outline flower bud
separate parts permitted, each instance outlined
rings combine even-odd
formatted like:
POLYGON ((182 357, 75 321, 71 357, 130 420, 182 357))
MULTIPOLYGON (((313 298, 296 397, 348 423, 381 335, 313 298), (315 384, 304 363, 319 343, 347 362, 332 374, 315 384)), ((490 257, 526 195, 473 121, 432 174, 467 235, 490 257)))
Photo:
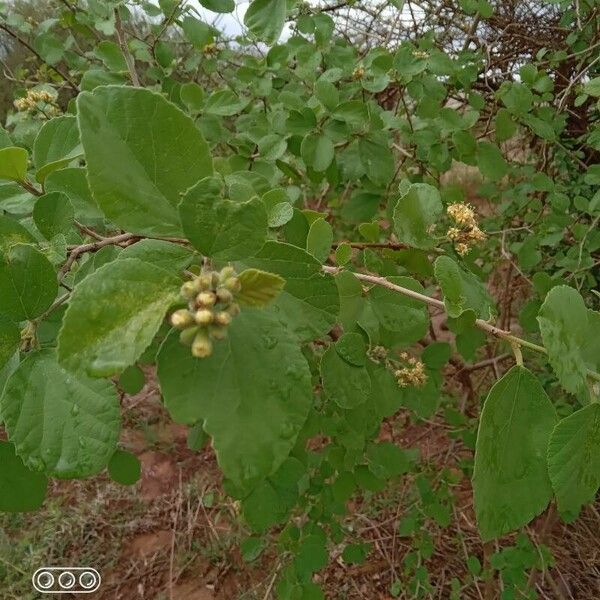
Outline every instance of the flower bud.
POLYGON ((199 307, 209 307, 214 305, 217 299, 214 293, 209 291, 205 291, 198 294, 196 298, 196 302, 199 307))
POLYGON ((216 325, 210 325, 208 330, 210 337, 216 340, 224 340, 227 336, 227 329, 224 327, 216 325))
POLYGON ((233 299, 233 297, 232 293, 227 289, 222 287, 217 289, 216 293, 218 300, 224 304, 229 304, 233 299))
POLYGON ((182 295, 187 299, 192 299, 199 291, 198 279, 191 281, 187 281, 182 285, 180 290, 182 295))
POLYGON ((194 324, 194 318, 192 314, 186 309, 181 309, 176 311, 171 315, 170 319, 172 326, 178 329, 182 330, 194 324))
POLYGON ((221 311, 216 314, 215 319, 216 323, 223 326, 226 326, 230 324, 232 320, 232 315, 225 311, 221 311))
POLYGON ((196 312, 194 316, 195 322, 199 325, 204 326, 209 324, 213 322, 214 317, 212 311, 208 309, 201 309, 196 312))
POLYGON ((225 282, 228 278, 233 277, 236 275, 235 269, 231 266, 226 266, 220 271, 219 278, 221 282, 225 282))
POLYGON ((204 331, 200 331, 195 337, 192 346, 192 352, 193 356, 200 358, 209 357, 212 353, 212 343, 208 336, 204 331))
POLYGON ((211 274, 207 273, 203 273, 198 277, 199 287, 201 291, 205 291, 210 290, 210 289, 212 285, 212 279, 211 274))
POLYGON ((224 281, 224 287, 226 288, 233 293, 238 292, 241 290, 241 283, 237 277, 230 277, 224 281))
POLYGON ((195 337, 199 330, 198 326, 193 326, 186 329, 181 332, 179 338, 181 343, 187 346, 189 346, 192 344, 195 337))

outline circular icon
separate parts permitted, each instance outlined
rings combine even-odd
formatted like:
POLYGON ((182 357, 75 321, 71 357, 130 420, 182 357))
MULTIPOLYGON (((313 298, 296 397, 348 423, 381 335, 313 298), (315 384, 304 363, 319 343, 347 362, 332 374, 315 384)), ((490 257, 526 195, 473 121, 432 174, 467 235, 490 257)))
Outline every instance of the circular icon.
POLYGON ((74 575, 69 571, 65 571, 59 576, 58 583, 62 589, 70 589, 76 584, 76 579, 74 575))
POLYGON ((79 583, 80 587, 86 590, 89 590, 95 587, 98 583, 98 578, 96 574, 92 571, 83 571, 79 577, 79 583))
POLYGON ((37 575, 35 584, 40 588, 44 590, 50 589, 54 584, 55 580, 54 576, 51 572, 47 571, 40 571, 37 575))

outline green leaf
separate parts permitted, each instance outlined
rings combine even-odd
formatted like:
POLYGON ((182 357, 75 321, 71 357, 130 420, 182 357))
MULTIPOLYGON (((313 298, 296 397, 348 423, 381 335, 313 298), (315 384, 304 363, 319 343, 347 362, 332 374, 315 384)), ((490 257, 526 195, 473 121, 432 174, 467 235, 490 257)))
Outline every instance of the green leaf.
POLYGON ((48 241, 59 234, 67 234, 73 225, 75 215, 73 207, 67 195, 61 192, 51 192, 38 198, 34 206, 33 213, 33 219, 37 228, 48 241))
POLYGON ((271 303, 281 292, 285 285, 285 280, 278 275, 252 268, 241 272, 238 277, 241 285, 241 289, 236 295, 236 300, 245 305, 259 307, 264 307, 271 303))
POLYGON ((200 4, 204 7, 213 12, 220 13, 228 13, 232 12, 235 8, 235 4, 234 0, 200 0, 200 4))
POLYGON ((179 278, 163 269, 136 259, 125 259, 106 264, 87 277, 74 288, 64 319, 58 342, 58 355, 60 363, 71 371, 81 371, 93 376, 102 377, 118 374, 135 362, 152 341, 169 307, 178 299, 181 282, 179 278))
POLYGON ((149 263, 162 268, 170 272, 181 272, 189 266, 194 257, 194 252, 189 248, 183 245, 162 240, 144 239, 126 247, 118 256, 118 260, 131 259, 138 259, 144 262, 149 263))
POLYGON ((182 85, 180 89, 180 98, 187 106, 190 110, 197 111, 201 110, 204 104, 204 89, 194 82, 187 82, 182 85))
POLYGON ((41 507, 45 497, 48 481, 44 474, 31 471, 25 467, 21 459, 16 455, 13 444, 0 440, 0 512, 21 512, 34 511, 41 507))
POLYGON ((93 93, 83 92, 77 98, 79 128, 86 157, 89 183, 95 200, 108 219, 123 229, 144 235, 181 235, 181 229, 177 207, 180 201, 180 195, 202 178, 212 174, 212 162, 207 145, 191 118, 158 94, 146 89, 129 87, 109 86, 96 88, 93 93))
POLYGON ((333 230, 331 225, 323 218, 317 218, 310 226, 306 243, 306 250, 322 263, 326 261, 330 253, 333 240, 333 230))
POLYGON ((364 366, 356 366, 343 359, 336 350, 334 346, 330 346, 321 359, 321 377, 325 394, 341 407, 348 409, 354 408, 367 400, 371 391, 371 383, 369 375, 364 366))
POLYGON ((600 97, 600 77, 596 77, 591 79, 591 80, 584 84, 583 89, 584 93, 594 97, 600 97))
POLYGON ((179 208, 181 222, 186 236, 195 248, 203 254, 212 258, 224 260, 237 260, 251 256, 260 250, 266 239, 268 228, 265 206, 258 197, 241 203, 222 198, 222 184, 215 176, 201 180, 186 193, 179 208))
POLYGON ((18 147, 8 147, 0 149, 0 179, 6 179, 16 181, 23 181, 26 179, 27 171, 27 167, 28 153, 26 149, 18 147))
POLYGON ((322 172, 326 170, 334 159, 335 151, 334 145, 330 138, 325 135, 309 134, 304 137, 301 146, 301 155, 306 165, 318 172, 322 172))
POLYGON ((183 18, 181 25, 186 37, 196 48, 201 49, 212 41, 213 38, 211 28, 208 24, 192 16, 187 16, 183 18))
POLYGON ((123 371, 119 377, 119 386, 126 394, 133 395, 137 394, 143 389, 145 382, 145 374, 138 366, 134 365, 129 367, 128 367, 123 371))
POLYGON ((351 260, 352 256, 352 247, 348 242, 344 242, 339 244, 335 252, 335 260, 338 265, 342 266, 346 264, 351 260))
POLYGON ((546 508, 552 496, 546 455, 548 440, 557 421, 556 411, 538 380, 530 371, 521 366, 515 366, 502 377, 492 388, 485 402, 481 416, 476 446, 473 480, 474 500, 477 520, 482 539, 487 541, 524 526, 546 508))
POLYGON ((495 118, 495 137, 498 142, 503 142, 513 137, 517 130, 517 126, 508 110, 504 109, 499 109, 495 118))
POLYGON ((438 190, 429 184, 416 183, 411 185, 405 193, 399 198, 393 213, 394 229, 399 241, 413 247, 427 249, 434 247, 437 243, 432 234, 441 216, 443 208, 438 190))
POLYGON ((7 254, 11 247, 17 244, 24 244, 35 243, 36 240, 33 237, 20 223, 9 217, 0 214, 0 262, 3 258, 2 254, 7 254))
POLYGON ((527 86, 521 83, 511 82, 501 96, 502 101, 508 109, 515 114, 524 114, 530 111, 533 103, 533 94, 527 86))
POLYGON ((336 322, 339 309, 339 295, 333 278, 321 272, 321 264, 311 255, 301 248, 280 242, 268 241, 255 257, 244 260, 244 265, 280 275, 286 282, 284 289, 271 306, 274 311, 279 312, 281 317, 292 331, 304 341, 313 340, 327 333, 336 322))
POLYGON ((295 338, 270 310, 245 308, 231 323, 227 339, 215 344, 213 353, 209 358, 197 359, 180 343, 177 332, 173 332, 163 343, 158 356, 158 376, 165 405, 175 421, 190 424, 203 419, 205 431, 212 437, 218 461, 225 475, 237 486, 248 490, 279 467, 288 455, 308 414, 313 395, 309 369, 295 338))
POLYGON ((108 464, 108 472, 112 480, 123 485, 134 485, 140 479, 141 473, 141 464, 137 457, 132 453, 118 449, 115 451, 108 464))
POLYGON ((0 409, 9 438, 15 444, 18 453, 28 467, 61 478, 85 477, 96 473, 105 467, 115 449, 120 430, 120 406, 114 386, 110 381, 93 379, 81 375, 75 376, 59 365, 53 351, 46 350, 28 355, 7 381, 0 403, 0 409))
POLYGON ((215 115, 224 116, 232 116, 240 112, 244 109, 248 102, 246 99, 237 95, 236 93, 229 89, 215 91, 207 100, 204 107, 205 112, 215 115))
POLYGON ((0 369, 4 368, 4 367, 15 353, 19 346, 21 341, 20 331, 16 324, 9 320, 2 317, 0 317, 0 369))
POLYGON ((15 321, 31 320, 41 315, 54 301, 58 292, 58 286, 56 273, 52 265, 46 257, 32 246, 24 244, 18 244, 11 247, 4 256, 4 262, 0 256, 0 288, 2 292, 0 296, 0 314, 4 314, 15 321))
POLYGON ((66 166, 75 159, 83 155, 83 149, 80 143, 77 119, 73 116, 64 115, 46 122, 40 130, 35 140, 33 148, 33 161, 37 170, 35 179, 39 182, 43 182, 50 173, 66 166))
POLYGON ((87 169, 83 168, 63 168, 50 174, 45 181, 45 188, 47 192, 62 192, 67 195, 75 211, 75 219, 88 223, 104 219, 102 214, 92 196, 87 181, 87 169))
POLYGON ((278 40, 282 32, 287 12, 287 0, 252 0, 249 7, 244 16, 244 24, 255 37, 268 44, 272 44, 278 40))
POLYGON ((549 291, 538 313, 537 319, 539 324, 543 342, 548 352, 548 359, 562 386, 570 393, 588 395, 586 381, 588 368, 595 371, 600 370, 600 353, 587 351, 588 345, 600 338, 600 313, 588 310, 581 295, 573 288, 563 285, 554 287, 549 291))
POLYGON ((376 185, 384 186, 388 184, 394 175, 395 165, 393 154, 384 141, 372 139, 365 137, 359 139, 359 156, 368 178, 376 185))
POLYGON ((339 355, 347 362, 355 366, 365 366, 366 362, 366 347, 363 338, 360 334, 350 332, 343 335, 336 341, 335 348, 339 355))
POLYGON ((508 173, 509 167, 500 150, 497 146, 488 142, 479 142, 477 149, 477 165, 482 175, 494 181, 500 180, 508 173))
MULTIPOLYGON (((426 306, 421 302, 379 285, 375 285, 370 289, 369 294, 370 305, 375 316, 383 328, 394 333, 393 337, 396 344, 408 345, 417 341, 426 335, 429 325, 429 316, 426 306)), ((424 289, 418 281, 409 277, 388 277, 387 280, 394 284, 424 294, 424 289)))
POLYGON ((600 485, 600 403, 593 403, 575 412, 558 423, 552 432, 548 447, 548 464, 549 474, 560 511, 578 516, 582 505, 593 502, 600 485))
POLYGON ((435 277, 443 293, 446 310, 450 317, 457 318, 465 311, 472 310, 478 318, 489 320, 495 313, 492 299, 481 281, 472 273, 464 269, 455 261, 447 256, 441 256, 436 259, 434 266, 435 277))
POLYGON ((411 453, 388 442, 381 442, 369 445, 366 455, 367 460, 369 464, 369 470, 377 477, 383 479, 388 479, 393 477, 397 477, 408 472, 410 468, 411 460, 411 453))

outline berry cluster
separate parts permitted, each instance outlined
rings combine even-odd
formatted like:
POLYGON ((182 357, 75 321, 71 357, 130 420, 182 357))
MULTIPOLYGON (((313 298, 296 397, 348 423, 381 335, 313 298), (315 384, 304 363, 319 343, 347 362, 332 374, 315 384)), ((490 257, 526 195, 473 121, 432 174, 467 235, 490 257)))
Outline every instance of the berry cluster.
POLYGON ((196 357, 203 358, 211 355, 213 348, 213 340, 223 340, 227 335, 227 328, 233 319, 240 311, 240 307, 235 301, 235 295, 241 290, 241 284, 233 267, 227 265, 220 272, 212 271, 204 271, 194 279, 183 284, 181 290, 182 297, 188 301, 188 308, 175 311, 171 316, 171 324, 176 328, 181 330, 180 339, 182 343, 191 347, 192 354, 196 357))
POLYGON ((475 213, 473 209, 470 205, 462 203, 455 203, 447 206, 447 213, 456 225, 449 228, 447 232, 448 239, 453 243, 456 250, 459 255, 464 256, 471 250, 472 246, 478 244, 486 239, 486 235, 478 226, 475 213))

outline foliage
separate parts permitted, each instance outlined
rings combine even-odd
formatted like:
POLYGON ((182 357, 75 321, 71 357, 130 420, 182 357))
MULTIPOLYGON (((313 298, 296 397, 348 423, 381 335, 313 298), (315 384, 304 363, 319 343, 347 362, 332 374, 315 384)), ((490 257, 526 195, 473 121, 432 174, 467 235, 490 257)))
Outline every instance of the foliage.
MULTIPOLYGON (((410 471, 417 473, 420 497, 439 523, 445 523, 447 508, 420 477, 418 452, 379 439, 380 424, 403 408, 415 419, 433 416, 443 395, 454 391, 446 379, 449 361, 464 366, 511 349, 517 364, 497 380, 483 404, 474 458, 473 489, 480 534, 485 541, 522 528, 555 498, 564 519, 573 519, 599 488, 600 315, 596 296, 600 243, 600 142, 597 59, 599 19, 590 1, 543 6, 540 27, 554 31, 553 45, 535 52, 524 46, 515 62, 496 63, 480 43, 507 18, 504 3, 461 2, 453 16, 466 24, 456 44, 425 18, 405 37, 374 44, 338 34, 349 15, 291 0, 252 0, 245 17, 247 33, 230 41, 186 2, 82 1, 56 2, 56 18, 38 22, 25 11, 0 2, 0 29, 8 39, 32 57, 11 70, 13 99, 0 139, 0 418, 8 440, 0 442, 0 509, 23 512, 39 507, 49 477, 84 478, 106 469, 116 481, 132 485, 140 475, 136 458, 118 448, 120 420, 114 376, 124 391, 139 390, 145 379, 136 364, 155 364, 164 404, 174 420, 211 439, 229 493, 238 500, 249 528, 262 535, 275 525, 284 561, 276 591, 284 599, 323 597, 311 576, 328 564, 330 544, 347 543, 342 518, 352 494, 373 492, 410 471), (455 345, 439 342, 428 308, 445 311, 455 345), (468 169, 477 191, 453 181, 457 163, 468 169), (518 323, 511 317, 513 300, 522 304, 518 323), (521 299, 511 289, 517 281, 528 287, 521 299), (287 21, 292 35, 279 37, 287 21)), ((419 561, 430 552, 425 533, 404 565, 413 590, 433 589, 419 561)), ((341 558, 349 564, 363 561, 370 548, 356 541, 347 544, 341 558)), ((234 2, 201 1, 208 10, 231 12, 234 2)), ((393 0, 382 14, 404 14, 401 1, 393 0)), ((496 569, 508 569, 509 551, 495 557, 496 569)), ((467 567, 475 578, 482 571, 474 556, 467 567)))

